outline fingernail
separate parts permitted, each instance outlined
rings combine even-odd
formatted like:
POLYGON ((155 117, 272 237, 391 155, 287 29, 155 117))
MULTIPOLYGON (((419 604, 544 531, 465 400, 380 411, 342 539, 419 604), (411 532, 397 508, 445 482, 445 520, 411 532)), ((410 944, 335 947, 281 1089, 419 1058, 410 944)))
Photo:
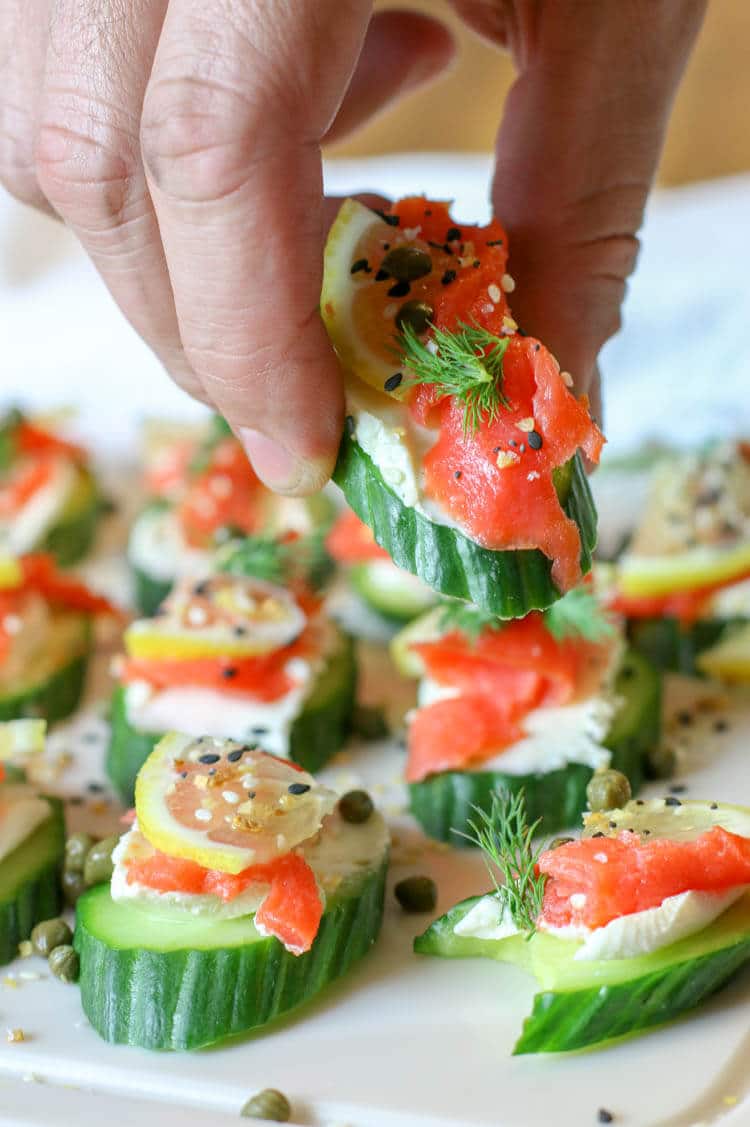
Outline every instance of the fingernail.
POLYGON ((299 459, 278 442, 251 428, 238 428, 238 435, 258 477, 271 489, 280 493, 307 493, 321 488, 326 479, 326 474, 314 466, 299 459))

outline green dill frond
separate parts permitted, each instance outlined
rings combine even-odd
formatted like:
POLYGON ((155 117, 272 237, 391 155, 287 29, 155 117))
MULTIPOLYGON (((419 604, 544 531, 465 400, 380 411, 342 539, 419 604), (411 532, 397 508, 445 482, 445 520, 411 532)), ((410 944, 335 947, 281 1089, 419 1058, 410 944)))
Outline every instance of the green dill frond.
POLYGON ((493 793, 489 813, 479 807, 474 807, 478 819, 469 822, 472 833, 464 835, 481 849, 499 898, 507 907, 516 926, 530 938, 536 930, 536 922, 542 909, 546 877, 534 870, 544 846, 533 849, 532 841, 541 819, 528 826, 523 789, 513 796, 506 788, 493 793))
POLYGON ((505 624, 503 620, 471 604, 459 601, 447 602, 440 607, 440 613, 438 623, 441 629, 446 631, 457 630, 468 637, 473 643, 477 641, 485 629, 501 630, 505 624))
POLYGON ((510 338, 496 336, 477 324, 459 322, 455 332, 449 332, 433 327, 429 349, 409 324, 404 325, 400 339, 403 361, 412 374, 401 386, 406 387, 422 384, 432 384, 439 388, 443 394, 460 400, 464 406, 464 434, 475 432, 485 417, 491 422, 497 418, 501 407, 509 408, 509 404, 503 393, 503 361, 510 338))
POLYGON ((611 637, 616 633, 615 625, 608 616, 600 601, 591 591, 584 587, 578 587, 568 592, 564 597, 547 609, 544 613, 545 624, 549 632, 559 641, 569 637, 578 637, 591 642, 599 642, 611 637))
POLYGON ((216 562, 219 570, 235 575, 254 578, 283 585, 287 580, 290 561, 290 546, 275 539, 261 536, 246 536, 241 539, 233 541, 218 553, 216 562))

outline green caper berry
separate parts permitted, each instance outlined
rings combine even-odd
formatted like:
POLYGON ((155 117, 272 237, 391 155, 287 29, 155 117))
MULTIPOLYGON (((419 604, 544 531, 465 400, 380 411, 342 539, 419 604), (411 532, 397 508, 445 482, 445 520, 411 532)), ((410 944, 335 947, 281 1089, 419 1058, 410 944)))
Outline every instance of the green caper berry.
POLYGON ((677 762, 675 751, 670 747, 658 746, 651 749, 645 757, 644 767, 646 775, 649 779, 660 780, 671 778, 675 773, 677 762))
POLYGON ((66 922, 60 918, 53 918, 38 923, 31 932, 31 941, 34 952, 39 955, 47 957, 55 948, 70 944, 72 937, 72 931, 66 922))
POLYGON ((73 872, 83 872, 86 856, 94 843, 94 838, 87 833, 79 832, 73 834, 66 840, 64 864, 66 871, 73 872))
POLYGON ((51 973, 65 983, 70 984, 77 981, 79 974, 79 957, 72 945, 66 944, 54 948, 49 954, 48 963, 51 973))
POLYGON ((381 269, 398 281, 412 282, 429 274, 432 270, 432 260, 430 254, 413 245, 400 245, 392 249, 386 254, 381 263, 381 269))
POLYGON ((418 336, 426 332, 434 315, 434 309, 429 303, 415 300, 404 303, 397 312, 395 319, 396 327, 401 331, 407 324, 418 336))
POLYGON ((574 841, 574 838, 567 836, 560 836, 552 839, 546 847, 546 850, 554 850, 562 846, 574 841))
POLYGON ((612 769, 605 769, 594 773, 586 788, 586 795, 591 811, 605 811, 619 808, 623 806, 630 800, 632 792, 628 778, 619 771, 612 769))
POLYGON ((396 884, 394 890, 395 897, 404 911, 412 913, 419 913, 431 911, 435 908, 437 900, 437 888, 435 883, 430 877, 417 875, 406 878, 396 884))
POLYGON ((369 706, 357 705, 354 710, 352 720, 352 728, 354 733, 365 741, 372 741, 386 738, 389 734, 389 729, 383 708, 375 706, 369 706))
POLYGON ((371 816, 374 810, 374 804, 369 794, 363 790, 353 790, 340 797, 338 805, 339 813, 343 820, 351 824, 360 824, 366 822, 371 816))
POLYGON ((61 882, 64 896, 66 901, 70 906, 74 906, 77 900, 86 890, 87 886, 83 874, 77 872, 63 871, 61 882))
POLYGON ((108 881, 111 877, 113 872, 112 852, 119 840, 119 835, 111 835, 94 844, 86 857, 83 873, 85 883, 87 887, 108 881))
POLYGON ((269 1088, 261 1091, 249 1099, 243 1107, 240 1113, 241 1117, 263 1119, 276 1122, 288 1122, 291 1116, 291 1107, 287 1098, 278 1090, 269 1088))

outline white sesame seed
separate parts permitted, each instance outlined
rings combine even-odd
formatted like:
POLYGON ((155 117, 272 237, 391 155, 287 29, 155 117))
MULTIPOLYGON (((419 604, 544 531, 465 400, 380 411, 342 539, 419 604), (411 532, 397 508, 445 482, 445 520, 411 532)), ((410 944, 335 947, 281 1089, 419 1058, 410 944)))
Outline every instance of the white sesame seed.
POLYGON ((572 387, 574 382, 572 376, 569 372, 565 371, 561 371, 560 374, 563 381, 567 387, 572 387))
POLYGON ((533 431, 535 426, 533 417, 526 417, 519 420, 516 425, 517 425, 518 429, 526 433, 533 431))
POLYGON ((246 774, 241 777, 240 781, 244 789, 251 789, 256 786, 257 781, 255 777, 251 774, 246 774))
POLYGON ((211 820, 213 816, 211 811, 206 809, 199 809, 195 811, 195 819, 204 822, 212 821, 211 820))
POLYGON ((586 895, 582 893, 574 893, 568 898, 572 908, 577 909, 581 909, 585 906, 587 899, 586 895))
POLYGON ((598 853, 594 855, 594 860, 600 863, 608 863, 608 856, 604 853, 598 853))
POLYGON ((499 451, 496 460, 498 467, 502 469, 519 462, 519 456, 517 453, 510 451, 499 451))
POLYGON ((494 283, 488 286, 488 295, 492 302, 496 303, 500 302, 502 296, 500 288, 494 283))
POLYGON ((403 235, 406 241, 412 241, 418 237, 422 229, 421 225, 410 228, 403 228, 403 235))
POLYGON ((502 289, 507 293, 512 293, 515 289, 515 282, 511 275, 507 273, 502 276, 501 283, 502 289))
POLYGON ((222 792, 222 797, 227 803, 232 804, 237 804, 240 800, 240 796, 235 792, 230 790, 226 790, 222 792))
POLYGON ((207 614, 204 608, 196 606, 188 608, 187 616, 188 622, 194 626, 201 626, 205 624, 207 620, 207 614))
POLYGON ((435 355, 438 353, 438 346, 434 339, 429 339, 425 346, 429 352, 435 355))
POLYGON ((532 482, 540 478, 540 475, 538 471, 532 471, 527 474, 527 481, 532 482))

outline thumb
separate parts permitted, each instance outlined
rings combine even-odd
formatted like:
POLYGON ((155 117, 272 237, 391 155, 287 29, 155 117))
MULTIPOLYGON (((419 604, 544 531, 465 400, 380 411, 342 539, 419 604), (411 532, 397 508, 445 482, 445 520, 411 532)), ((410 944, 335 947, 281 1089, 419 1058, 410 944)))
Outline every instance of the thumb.
POLYGON ((662 147, 672 101, 703 16, 705 0, 631 0, 624 2, 558 0, 554 3, 520 6, 507 26, 507 40, 521 72, 509 94, 497 140, 493 207, 509 231, 510 272, 517 284, 517 298, 510 298, 519 326, 544 340, 574 378, 579 393, 592 388, 596 358, 603 344, 618 330, 626 280, 634 265, 638 248, 637 234, 662 147))

